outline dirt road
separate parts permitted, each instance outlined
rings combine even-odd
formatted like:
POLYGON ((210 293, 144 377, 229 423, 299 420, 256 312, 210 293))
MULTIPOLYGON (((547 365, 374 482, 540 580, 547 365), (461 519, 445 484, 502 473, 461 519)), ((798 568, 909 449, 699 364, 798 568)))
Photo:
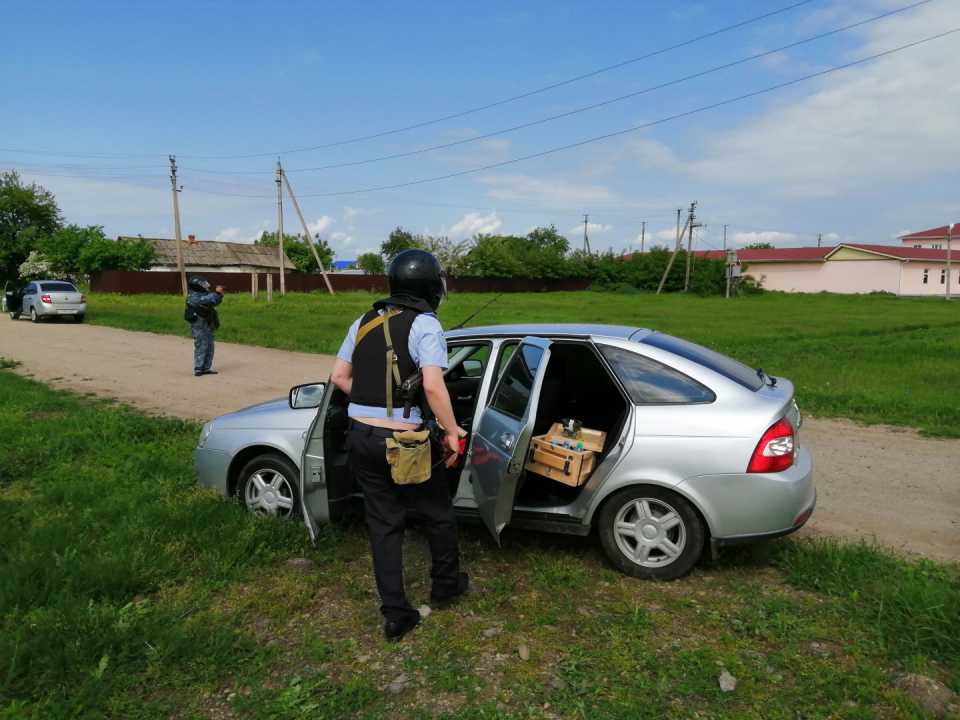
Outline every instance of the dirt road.
MULTIPOLYGON (((164 335, 68 323, 33 324, 25 320, 13 322, 0 317, 0 356, 23 362, 18 372, 58 387, 117 398, 149 412, 201 421, 266 400, 284 396, 292 385, 327 379, 333 357, 218 343, 214 367, 220 374, 196 378, 192 371, 192 340, 164 335)), ((914 432, 882 427, 864 427, 852 422, 807 418, 800 435, 814 456, 819 498, 817 510, 804 532, 808 534, 875 538, 905 552, 939 558, 960 559, 960 441, 923 439, 914 432)))

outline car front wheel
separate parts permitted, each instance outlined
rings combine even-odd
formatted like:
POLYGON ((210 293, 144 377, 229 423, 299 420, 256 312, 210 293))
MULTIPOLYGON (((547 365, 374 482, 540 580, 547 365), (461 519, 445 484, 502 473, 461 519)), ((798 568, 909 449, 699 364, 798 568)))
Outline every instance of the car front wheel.
POLYGON ((37 313, 35 307, 31 306, 30 311, 30 316, 31 322, 36 323, 40 323, 40 317, 37 313))
POLYGON ((301 514, 298 479, 299 473, 295 466, 286 458, 278 454, 269 453, 256 457, 245 465, 240 474, 236 492, 238 500, 251 512, 263 515, 272 515, 287 519, 299 518, 301 514))
POLYGON ((602 544, 612 563, 623 572, 634 577, 670 580, 680 577, 691 571, 701 554, 705 538, 703 523, 692 505, 673 491, 650 486, 628 488, 617 493, 605 503, 599 519, 599 527, 602 544))

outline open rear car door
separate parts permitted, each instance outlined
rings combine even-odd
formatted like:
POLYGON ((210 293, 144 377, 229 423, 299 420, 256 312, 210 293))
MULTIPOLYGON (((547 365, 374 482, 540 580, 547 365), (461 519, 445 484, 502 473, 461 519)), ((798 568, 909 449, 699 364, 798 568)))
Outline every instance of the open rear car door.
POLYGON ((482 518, 499 544, 501 532, 511 519, 518 481, 530 443, 543 379, 543 373, 550 356, 550 340, 528 336, 520 342, 500 377, 489 405, 484 411, 474 436, 471 451, 471 477, 475 498, 482 518))

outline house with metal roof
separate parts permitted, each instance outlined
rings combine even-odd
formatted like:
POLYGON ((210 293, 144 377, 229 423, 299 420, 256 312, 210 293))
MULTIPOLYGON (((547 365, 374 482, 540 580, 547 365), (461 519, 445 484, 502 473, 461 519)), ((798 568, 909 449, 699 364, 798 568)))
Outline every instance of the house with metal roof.
POLYGON ((951 233, 949 226, 945 226, 915 233, 910 233, 899 236, 902 243, 903 247, 916 248, 941 249, 946 249, 948 241, 956 244, 956 234, 960 234, 960 224, 956 224, 951 233))
MULTIPOLYGON (((197 241, 192 235, 187 240, 181 241, 186 273, 223 272, 248 273, 252 272, 275 273, 280 271, 280 255, 278 247, 262 246, 249 244, 213 241, 197 241)), ((143 238, 154 244, 157 256, 150 271, 178 271, 176 239, 143 238)), ((284 254, 283 258, 285 271, 296 271, 295 265, 284 254)), ((137 241, 139 238, 121 238, 137 241)))
MULTIPOLYGON (((738 250, 738 260, 748 266, 746 272, 761 282, 767 290, 804 293, 827 292, 846 294, 863 294, 873 292, 887 292, 904 296, 945 295, 947 279, 947 250, 938 248, 843 243, 836 246, 738 250)), ((960 297, 960 263, 955 252, 951 268, 951 296, 960 297)), ((696 257, 722 259, 727 255, 722 251, 695 252, 696 257)))

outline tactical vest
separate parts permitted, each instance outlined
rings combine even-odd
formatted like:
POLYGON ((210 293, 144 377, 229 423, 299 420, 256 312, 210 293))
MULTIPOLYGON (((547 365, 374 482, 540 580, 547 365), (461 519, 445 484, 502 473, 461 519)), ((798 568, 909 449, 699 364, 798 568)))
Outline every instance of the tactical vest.
MULTIPOLYGON (((365 325, 379 317, 377 310, 371 310, 362 317, 359 324, 358 339, 354 347, 352 358, 353 372, 352 390, 349 398, 351 403, 365 406, 387 408, 386 383, 387 371, 387 343, 382 323, 359 337, 365 325)), ((405 399, 400 392, 399 385, 419 370, 409 351, 408 341, 413 323, 420 313, 412 309, 396 308, 401 311, 389 318, 389 329, 401 381, 391 380, 392 402, 395 419, 402 420, 405 399)))

